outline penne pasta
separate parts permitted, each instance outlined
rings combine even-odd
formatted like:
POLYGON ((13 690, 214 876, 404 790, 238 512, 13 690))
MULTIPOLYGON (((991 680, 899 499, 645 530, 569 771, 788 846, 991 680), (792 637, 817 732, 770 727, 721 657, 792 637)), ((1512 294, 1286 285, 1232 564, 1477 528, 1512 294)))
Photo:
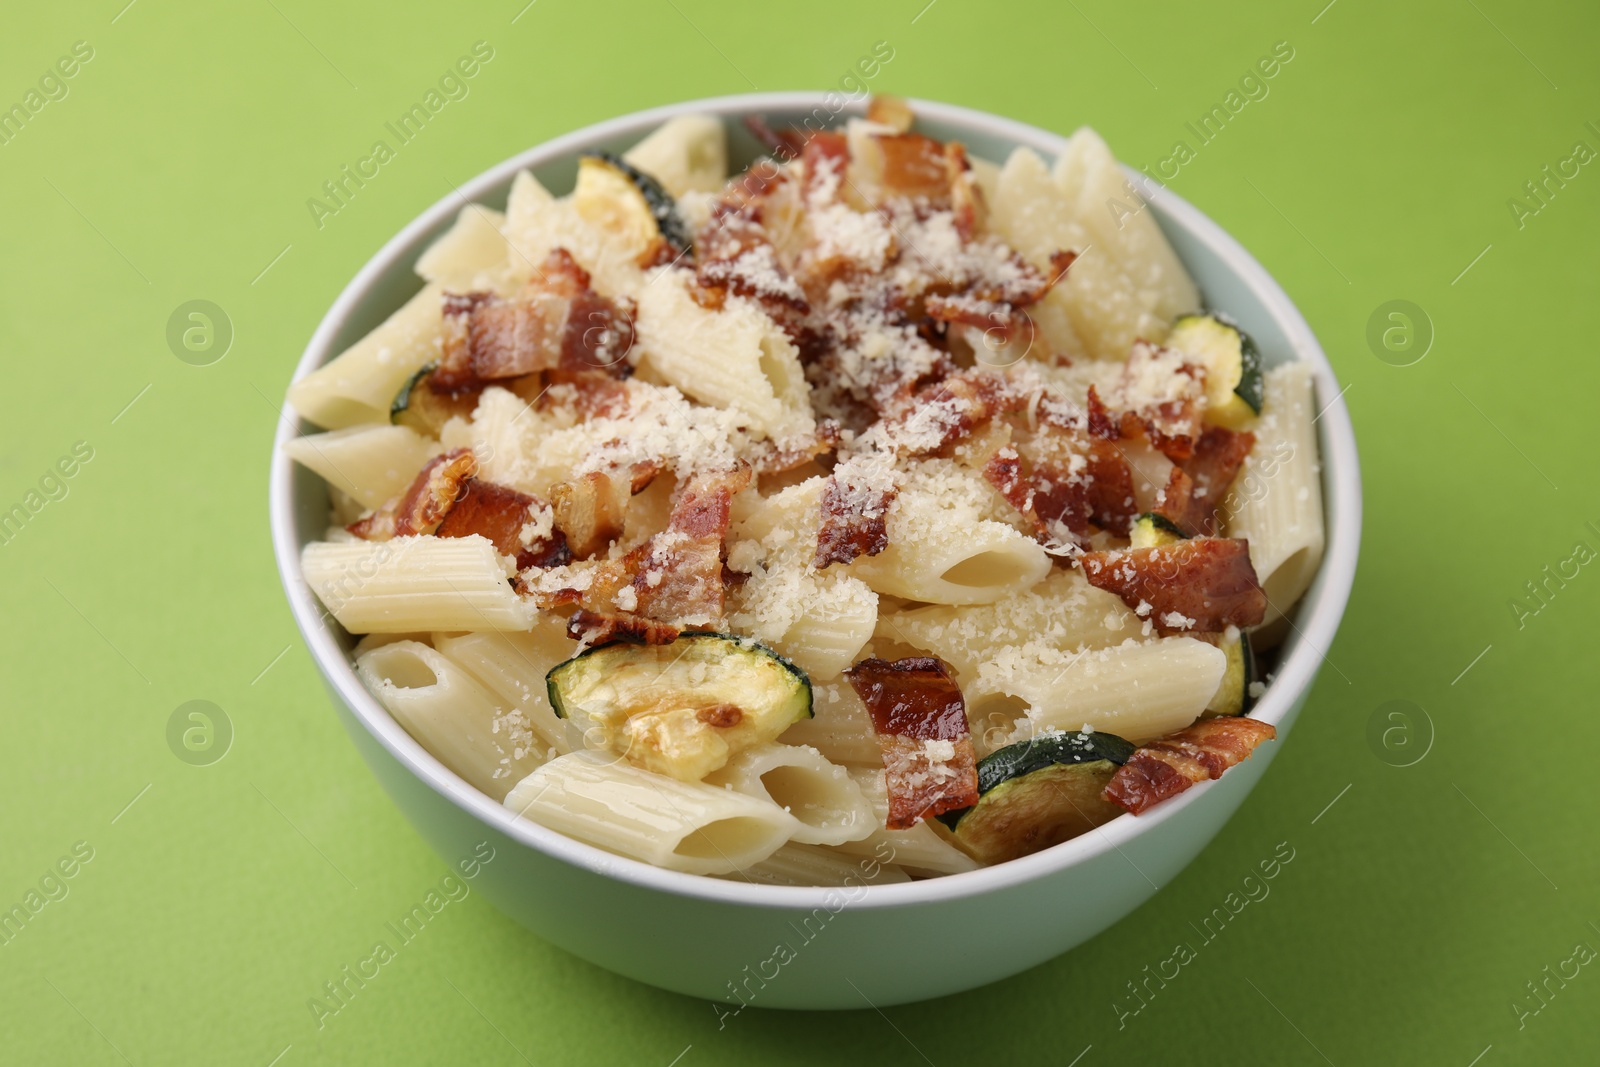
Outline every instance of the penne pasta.
POLYGON ((814 747, 771 743, 747 749, 733 756, 724 767, 705 777, 707 784, 725 786, 746 794, 771 801, 790 813, 800 824, 791 839, 804 844, 835 845, 864 838, 878 826, 875 812, 845 769, 829 762, 814 747))
POLYGON ((306 419, 329 430, 362 424, 388 422, 391 404, 400 386, 426 364, 440 357, 442 285, 429 283, 383 323, 336 358, 291 385, 288 395, 289 403, 306 419))
POLYGON ((1285 364, 1266 373, 1264 410, 1254 429, 1258 441, 1223 502, 1228 535, 1249 540, 1251 560, 1270 604, 1263 628, 1273 626, 1305 592, 1319 568, 1325 544, 1320 472, 1315 427, 1314 380, 1305 364, 1285 364))
POLYGON ((522 713, 530 728, 545 745, 564 755, 582 745, 581 737, 575 739, 570 725, 558 718, 549 703, 546 679, 549 670, 571 656, 573 645, 559 616, 546 615, 535 618, 528 633, 486 631, 433 635, 434 648, 462 667, 506 704, 522 713))
POLYGON ((508 582, 515 568, 484 537, 446 538, 418 536, 383 541, 340 544, 314 541, 302 551, 302 571, 309 587, 346 630, 354 634, 449 630, 528 630, 536 609, 517 595, 508 582))
POLYGON ((365 509, 377 508, 402 493, 425 462, 439 450, 437 444, 406 427, 383 424, 360 425, 294 439, 285 448, 291 457, 319 475, 333 488, 347 494, 365 509))
POLYGON ((454 291, 494 288, 505 271, 509 248, 502 230, 505 220, 504 214, 476 205, 469 205, 461 210, 454 225, 425 251, 416 264, 416 273, 427 282, 440 284, 454 291))
POLYGON ((856 856, 825 847, 789 842, 765 859, 744 869, 720 876, 732 880, 784 886, 847 886, 909 883, 910 877, 896 865, 886 864, 871 856, 856 856))
POLYGON ((981 665, 971 693, 975 696, 997 693, 1022 699, 1031 709, 1010 741, 1021 741, 1040 732, 1093 730, 1115 734, 1137 743, 1189 726, 1202 714, 1220 684, 1227 664, 1224 652, 1208 642, 1186 637, 1170 637, 1072 653, 1032 644, 997 651, 993 659, 981 665))
POLYGON ((635 767, 606 754, 584 750, 557 757, 519 782, 504 799, 505 806, 520 816, 600 848, 674 870, 700 874, 723 874, 749 867, 769 857, 787 841, 797 825, 794 819, 773 803, 731 790, 693 782, 682 782, 635 767))
POLYGON ((437 651, 417 641, 402 640, 371 647, 356 657, 357 674, 396 720, 445 765, 477 789, 499 800, 544 761, 549 751, 521 713, 486 690, 460 666, 437 651))

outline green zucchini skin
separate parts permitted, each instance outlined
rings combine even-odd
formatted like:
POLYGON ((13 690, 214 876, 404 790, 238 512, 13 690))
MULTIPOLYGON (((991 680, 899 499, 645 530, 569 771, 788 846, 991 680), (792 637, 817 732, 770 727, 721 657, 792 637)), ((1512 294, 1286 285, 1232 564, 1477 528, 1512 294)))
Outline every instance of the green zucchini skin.
POLYGON ((1020 776, 1007 779, 986 792, 953 828, 954 843, 980 862, 991 865, 1035 853, 1085 833, 1123 814, 1122 809, 1102 796, 1119 765, 1106 758, 1071 763, 1051 763, 1020 776))
MULTIPOLYGON (((1233 386, 1232 393, 1247 406, 1251 414, 1259 416, 1264 402, 1263 360, 1259 349, 1251 336, 1225 315, 1213 312, 1195 312, 1181 316, 1174 322, 1169 342, 1186 351, 1192 350, 1185 345, 1193 345, 1200 349, 1212 349, 1220 346, 1237 347, 1240 367, 1238 382, 1233 386)), ((1196 355, 1208 354, 1197 350, 1196 355)))
POLYGON ((619 171, 639 190, 649 208, 663 239, 680 253, 686 253, 692 248, 693 240, 677 210, 676 201, 657 180, 614 153, 601 151, 590 154, 619 171))
POLYGON ((433 361, 425 364, 404 382, 392 400, 390 411, 390 420, 392 424, 401 425, 405 414, 410 409, 413 392, 421 381, 438 367, 437 361, 433 361))
MULTIPOLYGON (((1070 733, 1048 735, 1017 743, 995 751, 978 763, 979 806, 983 803, 983 796, 1007 783, 1050 767, 1103 762, 1119 767, 1134 753, 1136 746, 1119 736, 1102 732, 1088 734, 1070 733)), ((956 829, 964 816, 979 807, 943 813, 937 817, 952 829, 956 829)))

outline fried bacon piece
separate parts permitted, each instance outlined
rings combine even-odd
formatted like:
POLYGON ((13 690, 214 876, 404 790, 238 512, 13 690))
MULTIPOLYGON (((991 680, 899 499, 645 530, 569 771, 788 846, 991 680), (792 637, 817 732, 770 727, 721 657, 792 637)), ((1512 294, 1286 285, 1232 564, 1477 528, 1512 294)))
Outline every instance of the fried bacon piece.
POLYGON ((603 370, 580 370, 554 369, 544 373, 545 387, 532 399, 540 410, 564 407, 572 411, 583 421, 599 418, 618 418, 628 414, 630 403, 627 385, 624 381, 603 370))
POLYGON ((515 557, 517 569, 552 566, 571 560, 564 536, 556 530, 525 545, 522 538, 522 530, 533 518, 535 511, 543 506, 537 498, 505 486, 475 478, 465 483, 461 494, 437 528, 436 535, 442 537, 482 536, 492 542, 500 554, 515 557))
POLYGON ((799 153, 804 175, 802 190, 808 198, 836 174, 842 182, 850 156, 847 139, 844 134, 830 131, 822 131, 803 138, 799 153))
POLYGON ((753 475, 747 466, 735 470, 693 474, 682 488, 670 514, 666 530, 654 536, 629 555, 637 613, 649 618, 668 621, 709 621, 721 618, 725 591, 723 558, 732 497, 750 484, 753 475))
POLYGON ((1250 560, 1247 540, 1199 537, 1156 547, 1085 553, 1078 560, 1090 584, 1118 595, 1130 608, 1150 620, 1161 635, 1218 632, 1230 625, 1244 628, 1261 623, 1268 603, 1250 560))
POLYGON ((886 484, 855 461, 846 461, 835 468, 823 490, 817 546, 811 565, 819 571, 835 563, 848 563, 861 556, 875 556, 888 547, 887 516, 898 489, 892 483, 886 484))
POLYGON ((1181 466, 1193 483, 1189 508, 1190 528, 1208 536, 1217 532, 1217 511, 1255 444, 1254 434, 1214 426, 1207 427, 1195 445, 1193 453, 1181 466))
POLYGON ((404 493, 370 515, 346 527, 352 534, 366 540, 386 540, 396 537, 433 533, 462 495, 467 484, 477 470, 477 462, 470 449, 455 449, 434 457, 427 462, 404 493))
POLYGON ((1034 467, 1031 473, 1024 475, 1022 457, 1010 445, 1000 448, 983 467, 983 475, 1032 526, 1036 540, 1048 545, 1084 545, 1089 533, 1089 506, 1084 482, 1042 465, 1034 467))
POLYGON ((779 474, 794 470, 837 450, 841 437, 841 429, 837 421, 825 418, 818 422, 812 438, 803 446, 781 450, 769 442, 762 442, 763 448, 750 458, 753 471, 758 475, 779 474))
POLYGON ((671 644, 680 634, 679 629, 669 624, 628 613, 597 613, 581 608, 569 619, 566 631, 569 637, 590 646, 596 646, 616 641, 647 645, 671 644))
POLYGON ((521 292, 508 299, 487 292, 445 293, 443 307, 442 356, 432 381, 437 388, 453 391, 553 368, 575 371, 599 369, 621 378, 632 370, 626 359, 634 341, 633 310, 628 301, 614 303, 590 289, 590 276, 565 249, 553 249, 521 292))
POLYGON ((1044 420, 1042 430, 1055 438, 1053 454, 1027 466, 1014 448, 1003 448, 984 466, 984 476, 1034 526, 1036 538, 1046 544, 1082 544, 1091 532, 1091 524, 1120 535, 1126 532, 1137 511, 1131 465, 1115 443, 1095 436, 1081 426, 1070 429, 1044 420), (1082 467, 1074 462, 1081 457, 1082 467))
POLYGON ((629 480, 617 474, 595 471, 573 480, 556 484, 550 490, 555 529, 563 534, 574 558, 587 559, 603 551, 623 533, 626 507, 631 495, 629 480))
POLYGON ((910 130, 914 120, 914 114, 906 101, 899 97, 883 94, 876 94, 869 98, 866 117, 869 121, 888 127, 897 132, 903 133, 910 130))
POLYGON ((1130 438, 1145 436, 1151 444, 1175 463, 1181 463, 1190 457, 1201 431, 1205 397, 1205 384, 1202 370, 1186 360, 1181 352, 1139 341, 1134 344, 1113 398, 1124 409, 1119 421, 1120 436, 1130 438))
POLYGON ((871 716, 885 766, 889 803, 887 829, 909 829, 926 817, 971 806, 978 798, 976 763, 963 698, 945 663, 934 657, 912 657, 890 662, 872 657, 856 664, 844 673, 871 716))
POLYGON ((1219 717, 1202 720, 1181 731, 1138 748, 1127 762, 1114 774, 1101 796, 1136 815, 1200 782, 1219 778, 1225 771, 1246 759, 1261 742, 1276 738, 1274 726, 1246 717, 1219 717))

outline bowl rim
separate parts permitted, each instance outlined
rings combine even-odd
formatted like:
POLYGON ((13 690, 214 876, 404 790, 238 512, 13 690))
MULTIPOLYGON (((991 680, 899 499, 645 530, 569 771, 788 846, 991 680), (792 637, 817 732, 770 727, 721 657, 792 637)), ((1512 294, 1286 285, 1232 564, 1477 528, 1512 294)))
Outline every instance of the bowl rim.
MULTIPOLYGON (((632 885, 677 896, 756 908, 809 910, 836 901, 843 888, 773 886, 677 872, 604 851, 520 817, 460 779, 405 732, 361 682, 302 575, 293 504, 294 465, 283 445, 306 432, 308 422, 286 410, 277 423, 270 468, 270 528, 280 576, 296 623, 318 669, 355 718, 393 758, 445 800, 508 837, 547 856, 632 885)), ((1319 396, 1333 396, 1321 413, 1327 445, 1323 455, 1326 538, 1320 585, 1297 606, 1300 638, 1251 715, 1277 726, 1309 688, 1340 623, 1353 584, 1360 539, 1361 497, 1357 449, 1349 413, 1331 365, 1302 314, 1270 274, 1228 233, 1180 196, 1125 166, 1146 200, 1217 253, 1264 302, 1284 327, 1295 358, 1312 366, 1319 396)), ((823 109, 835 117, 862 113, 864 100, 831 109, 826 101, 840 94, 802 91, 739 94, 691 100, 640 111, 587 126, 523 151, 482 172, 433 204, 389 240, 346 285, 316 328, 293 374, 295 382, 337 354, 330 346, 345 321, 363 304, 378 280, 397 268, 423 237, 524 169, 566 156, 598 140, 646 133, 668 119, 685 114, 711 114, 725 120, 763 112, 823 109)), ((973 871, 905 883, 852 887, 851 908, 882 908, 936 904, 1018 886, 1048 877, 1123 847, 1203 800, 1217 782, 1203 782, 1139 818, 1117 818, 1094 831, 1033 855, 973 871)), ((1054 157, 1065 146, 1065 137, 1019 121, 952 104, 910 98, 917 116, 988 133, 1054 157)))

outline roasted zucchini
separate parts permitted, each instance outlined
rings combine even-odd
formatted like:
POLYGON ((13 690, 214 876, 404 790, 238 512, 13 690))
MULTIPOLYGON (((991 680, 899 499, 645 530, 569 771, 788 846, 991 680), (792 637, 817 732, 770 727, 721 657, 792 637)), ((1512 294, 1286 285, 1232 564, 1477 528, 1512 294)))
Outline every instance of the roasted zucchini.
POLYGON ((1187 535, 1174 523, 1164 516, 1153 512, 1148 512, 1139 516, 1132 525, 1130 532, 1131 543, 1129 547, 1134 549, 1156 547, 1173 543, 1185 539, 1187 535))
POLYGON ((581 156, 573 203, 580 215, 612 232, 625 236, 631 245, 646 248, 658 238, 665 240, 678 254, 687 251, 693 242, 677 210, 676 202, 654 178, 610 152, 581 156))
POLYGON ((1119 766, 1135 752, 1135 745, 1116 735, 1096 732, 1046 735, 1000 749, 978 763, 979 801, 972 807, 938 816, 952 831, 956 843, 976 859, 990 865, 1034 853, 1086 832, 1120 814, 1122 810, 1099 795, 1119 766))
POLYGON ((588 748, 606 748, 638 766, 685 781, 697 781, 725 765, 733 752, 775 739, 795 722, 812 715, 812 695, 809 680, 800 668, 754 640, 726 634, 690 632, 664 645, 609 644, 591 648, 555 667, 547 675, 548 696, 555 713, 581 727, 588 748))
POLYGON ((1236 430, 1261 412, 1264 394, 1262 359, 1252 339, 1235 325, 1211 314, 1189 314, 1177 319, 1165 344, 1201 361, 1206 370, 1207 421, 1236 430))
POLYGON ((1255 702, 1250 694, 1250 687, 1257 679, 1255 658, 1248 635, 1240 631, 1230 628, 1222 634, 1215 635, 1217 645, 1227 656, 1227 665, 1217 692, 1202 713, 1203 717, 1244 715, 1255 702))

